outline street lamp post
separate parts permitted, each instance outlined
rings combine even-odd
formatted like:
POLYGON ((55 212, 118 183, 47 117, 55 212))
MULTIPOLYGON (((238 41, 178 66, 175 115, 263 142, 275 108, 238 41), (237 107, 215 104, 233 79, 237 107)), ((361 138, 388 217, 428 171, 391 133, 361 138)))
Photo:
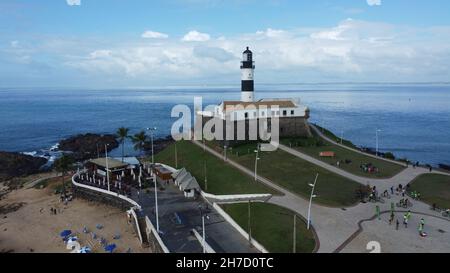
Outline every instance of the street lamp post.
POLYGON ((177 143, 175 140, 175 166, 177 170, 178 168, 178 163, 177 148, 177 143))
POLYGON ((156 175, 154 172, 153 176, 155 187, 155 206, 156 222, 157 230, 158 234, 160 232, 159 225, 159 220, 158 209, 158 205, 157 186, 157 182, 156 175))
POLYGON ((256 153, 255 162, 255 169, 254 178, 256 182, 257 180, 257 163, 259 159, 260 161, 259 154, 259 143, 256 150, 253 151, 256 153))
POLYGON ((308 185, 312 187, 312 189, 309 203, 308 212, 307 227, 308 231, 310 229, 311 217, 311 213, 312 199, 316 197, 317 197, 314 193, 315 188, 319 174, 317 172, 316 177, 314 183, 315 184, 310 184, 308 185))
POLYGON ((107 148, 109 145, 110 144, 105 144, 105 151, 106 159, 105 157, 106 163, 106 169, 107 183, 107 187, 108 191, 110 191, 110 187, 109 174, 108 153, 107 148))
POLYGON ((249 237, 248 238, 250 246, 251 244, 252 239, 251 222, 251 200, 249 200, 248 203, 248 233, 249 237))
POLYGON ((293 235, 293 253, 296 253, 296 219, 297 217, 295 213, 294 214, 294 220, 293 235))
POLYGON ((380 129, 376 129, 376 156, 378 156, 379 152, 379 141, 378 137, 379 139, 379 135, 378 133, 382 131, 380 129))
POLYGON ((341 144, 343 144, 344 130, 341 130, 341 144))
POLYGON ((203 211, 201 207, 199 207, 200 209, 202 221, 202 241, 203 253, 206 253, 206 240, 205 223, 205 218, 209 220, 209 215, 205 214, 203 214, 203 211))
POLYGON ((224 161, 228 160, 227 159, 227 145, 224 145, 224 161))
POLYGON ((205 191, 207 191, 207 162, 205 158, 204 161, 204 177, 205 187, 205 191))
POLYGON ((153 132, 157 130, 157 128, 155 127, 151 128, 147 128, 148 131, 150 131, 151 142, 152 156, 152 164, 154 164, 154 151, 153 138, 154 140, 153 132))

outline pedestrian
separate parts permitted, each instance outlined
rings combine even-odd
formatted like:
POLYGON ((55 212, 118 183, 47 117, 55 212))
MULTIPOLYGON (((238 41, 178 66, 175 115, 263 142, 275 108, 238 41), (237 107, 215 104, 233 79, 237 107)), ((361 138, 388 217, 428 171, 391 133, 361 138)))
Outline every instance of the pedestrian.
POLYGON ((420 225, 422 226, 422 230, 423 230, 425 223, 425 221, 423 217, 420 221, 420 225))
POLYGON ((402 197, 405 197, 405 193, 406 193, 405 189, 402 189, 402 197))
POLYGON ((393 185, 390 189, 391 191, 391 195, 394 195, 394 189, 393 185))
POLYGON ((389 221, 389 225, 393 225, 392 224, 394 220, 395 215, 394 214, 392 211, 390 217, 389 221))
POLYGON ((432 172, 433 169, 431 165, 429 168, 430 173, 431 172, 432 172))
POLYGON ((404 215, 404 219, 403 223, 405 228, 408 228, 408 219, 407 214, 404 215))
POLYGON ((396 230, 399 230, 399 221, 397 218, 396 223, 396 230))

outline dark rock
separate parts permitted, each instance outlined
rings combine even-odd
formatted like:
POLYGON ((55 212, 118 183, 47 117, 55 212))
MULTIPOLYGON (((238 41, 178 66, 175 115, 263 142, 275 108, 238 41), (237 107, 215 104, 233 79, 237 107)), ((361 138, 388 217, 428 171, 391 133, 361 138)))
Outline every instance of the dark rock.
POLYGON ((98 153, 101 155, 105 153, 105 145, 109 144, 108 148, 108 152, 118 147, 120 143, 116 140, 116 136, 111 134, 104 135, 94 134, 82 134, 63 140, 59 144, 59 149, 63 151, 71 152, 75 160, 84 160, 94 158, 96 158, 98 153))
MULTIPOLYGON (((175 142, 172 137, 172 136, 169 135, 164 138, 155 139, 153 144, 154 148, 154 154, 156 154, 163 150, 170 145, 175 142)), ((151 153, 152 147, 151 148, 151 143, 150 141, 144 144, 144 150, 151 153)))
POLYGON ((5 152, 0 152, 0 181, 8 180, 14 177, 23 176, 34 174, 39 172, 42 166, 47 163, 47 159, 39 157, 35 157, 19 153, 5 152))

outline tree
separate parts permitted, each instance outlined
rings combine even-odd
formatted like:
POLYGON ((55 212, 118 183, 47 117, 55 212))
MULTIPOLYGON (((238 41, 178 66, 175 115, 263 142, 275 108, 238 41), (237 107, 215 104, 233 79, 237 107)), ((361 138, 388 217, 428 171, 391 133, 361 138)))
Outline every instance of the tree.
POLYGON ((132 141, 134 145, 134 149, 138 151, 138 150, 142 152, 144 149, 145 144, 148 140, 147 141, 147 136, 145 133, 145 131, 141 131, 141 132, 136 134, 132 137, 132 141))
POLYGON ((57 172, 61 172, 62 174, 62 195, 65 196, 65 183, 64 178, 67 173, 71 168, 74 162, 73 158, 69 156, 64 154, 64 155, 55 161, 54 165, 57 172))
POLYGON ((129 132, 129 128, 122 127, 118 129, 116 133, 118 137, 120 144, 121 142, 122 148, 122 162, 124 162, 124 144, 126 139, 130 137, 129 132))

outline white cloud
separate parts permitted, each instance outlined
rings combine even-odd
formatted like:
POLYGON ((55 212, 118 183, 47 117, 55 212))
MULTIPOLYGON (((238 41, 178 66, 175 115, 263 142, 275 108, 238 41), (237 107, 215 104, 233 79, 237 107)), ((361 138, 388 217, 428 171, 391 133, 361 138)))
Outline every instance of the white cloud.
POLYGON ((153 39, 167 39, 169 36, 167 34, 153 31, 145 31, 141 36, 142 38, 153 39))
POLYGON ((13 48, 17 48, 19 46, 19 42, 16 40, 10 42, 10 46, 13 48))
POLYGON ((367 0, 367 4, 370 6, 380 6, 382 4, 382 0, 367 0))
POLYGON ((81 4, 81 0, 66 0, 67 4, 67 5, 72 6, 80 6, 81 4))
POLYGON ((195 30, 193 31, 191 31, 185 35, 182 39, 182 41, 191 42, 205 42, 210 40, 210 35, 205 33, 201 33, 195 30))
MULTIPOLYGON (((69 49, 62 44, 70 55, 65 57, 63 63, 100 81, 106 77, 122 83, 149 85, 156 83, 161 84, 218 82, 239 83, 239 61, 246 46, 250 46, 255 55, 257 71, 256 78, 259 82, 298 82, 355 81, 445 81, 450 73, 450 27, 430 28, 415 28, 382 23, 347 19, 330 28, 311 29, 305 28, 282 30, 269 29, 255 33, 242 34, 214 39, 195 39, 199 35, 193 35, 186 40, 204 41, 200 43, 184 43, 177 39, 166 39, 150 44, 139 41, 107 42, 101 45, 96 41, 78 48, 74 46, 69 49)), ((54 45, 48 52, 60 52, 54 45)), ((33 55, 25 51, 23 55, 33 55)))

